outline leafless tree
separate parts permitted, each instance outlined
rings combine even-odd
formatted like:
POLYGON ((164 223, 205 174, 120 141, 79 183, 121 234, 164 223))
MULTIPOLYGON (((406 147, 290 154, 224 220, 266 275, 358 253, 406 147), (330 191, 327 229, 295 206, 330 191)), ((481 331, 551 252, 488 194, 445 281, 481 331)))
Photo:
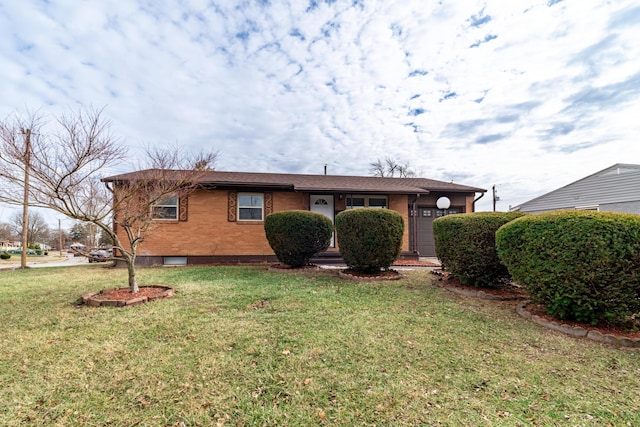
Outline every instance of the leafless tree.
POLYGON ((13 234, 21 237, 24 230, 27 232, 27 242, 33 244, 38 243, 42 243, 46 240, 48 240, 50 230, 43 216, 38 212, 33 212, 28 215, 27 227, 25 227, 23 223, 23 217, 21 213, 14 214, 11 218, 11 225, 13 230, 13 234))
POLYGON ((379 159, 374 162, 370 163, 370 171, 373 176, 384 177, 397 177, 404 178, 415 177, 416 173, 410 168, 409 163, 401 164, 394 159, 386 156, 384 162, 379 159))
POLYGON ((169 197, 183 198, 199 187, 199 179, 211 168, 206 165, 212 165, 217 157, 217 153, 202 153, 195 156, 187 156, 179 155, 179 150, 174 149, 168 154, 166 150, 154 149, 147 151, 148 159, 152 167, 138 172, 111 177, 104 180, 112 196, 113 203, 111 212, 113 216, 114 231, 106 232, 114 241, 114 246, 118 248, 129 269, 129 278, 130 288, 135 280, 135 261, 139 244, 143 242, 158 222, 154 222, 155 206, 160 204, 169 197), (126 248, 120 241, 125 236, 128 244, 126 248))
POLYGON ((9 223, 0 223, 0 240, 16 240, 17 236, 14 232, 12 225, 9 223))
POLYGON ((24 202, 20 193, 24 187, 24 165, 18 156, 23 156, 20 129, 31 129, 31 146, 29 200, 31 206, 49 208, 73 219, 94 224, 113 239, 115 250, 114 259, 126 263, 130 292, 138 292, 135 264, 138 247, 154 224, 152 213, 155 205, 165 197, 175 194, 186 195, 197 187, 198 178, 216 161, 217 153, 209 152, 187 157, 178 149, 171 150, 149 149, 147 153, 149 168, 132 180, 101 180, 123 161, 127 156, 126 148, 115 139, 110 132, 110 122, 102 118, 102 110, 85 108, 75 112, 59 116, 52 130, 45 132, 44 121, 40 116, 33 115, 26 121, 19 118, 12 118, 0 124, 0 177, 3 181, 0 191, 0 202, 20 205, 24 202))

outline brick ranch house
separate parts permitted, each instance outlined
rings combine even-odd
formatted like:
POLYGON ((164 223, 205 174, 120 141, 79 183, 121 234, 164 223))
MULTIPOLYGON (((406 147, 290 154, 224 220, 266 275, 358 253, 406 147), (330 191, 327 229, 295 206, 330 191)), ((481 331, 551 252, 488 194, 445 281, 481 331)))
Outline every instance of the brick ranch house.
MULTIPOLYGON (((185 197, 170 197, 154 209, 156 225, 138 249, 138 265, 193 265, 198 264, 272 262, 277 260, 266 239, 263 219, 272 212, 299 209, 322 213, 333 220, 338 213, 347 209, 369 207, 393 209, 403 216, 405 223, 402 257, 411 259, 420 256, 435 256, 432 226, 433 219, 447 214, 474 212, 475 202, 485 194, 484 189, 423 178, 386 178, 380 177, 257 173, 209 171, 199 179, 199 188, 185 197), (436 201, 445 196, 450 202, 448 209, 438 209, 436 201)), ((331 248, 319 256, 324 262, 341 261, 337 242, 333 239, 331 248)), ((133 179, 144 170, 102 179, 106 182, 115 184, 133 179)))

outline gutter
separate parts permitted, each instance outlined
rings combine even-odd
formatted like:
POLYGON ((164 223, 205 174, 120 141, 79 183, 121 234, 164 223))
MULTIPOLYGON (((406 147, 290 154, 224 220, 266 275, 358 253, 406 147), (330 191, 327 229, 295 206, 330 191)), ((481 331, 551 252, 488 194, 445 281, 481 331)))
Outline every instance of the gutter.
POLYGON ((472 206, 472 211, 475 212, 475 206, 476 202, 485 196, 485 194, 483 191, 478 198, 474 199, 472 206))

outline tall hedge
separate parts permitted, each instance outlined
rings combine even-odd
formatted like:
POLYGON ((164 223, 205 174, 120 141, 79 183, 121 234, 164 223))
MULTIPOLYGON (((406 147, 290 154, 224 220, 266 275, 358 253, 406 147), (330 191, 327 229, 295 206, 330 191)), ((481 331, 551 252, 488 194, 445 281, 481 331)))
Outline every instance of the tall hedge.
POLYGON ((624 324, 631 315, 640 313, 640 216, 628 214, 582 211, 558 211, 522 217, 498 229, 496 240, 498 254, 515 280, 526 288, 534 300, 544 306, 547 312, 561 319, 570 319, 594 324, 603 323, 624 324))
POLYGON ((325 250, 329 247, 333 230, 333 224, 331 220, 322 214, 300 210, 274 212, 265 218, 264 224, 265 234, 270 245, 279 261, 292 267, 300 267, 308 264, 311 258, 318 253, 325 250))
POLYGON ((404 228, 404 221, 401 215, 394 211, 386 209, 365 208, 344 211, 337 215, 335 219, 336 228, 340 251, 347 266, 354 270, 364 273, 374 273, 383 270, 388 270, 401 253, 404 228))
POLYGON ((446 269, 463 284, 481 287, 492 287, 510 279, 509 273, 506 266, 499 260, 495 245, 495 233, 503 225, 523 215, 519 212, 478 212, 474 213, 449 215, 434 220, 433 225, 436 255, 446 269))

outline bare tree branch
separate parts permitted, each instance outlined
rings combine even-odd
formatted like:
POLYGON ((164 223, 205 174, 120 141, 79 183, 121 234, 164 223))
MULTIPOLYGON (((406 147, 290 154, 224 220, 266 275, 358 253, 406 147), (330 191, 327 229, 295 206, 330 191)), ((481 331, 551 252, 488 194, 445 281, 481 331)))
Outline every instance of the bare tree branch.
POLYGON ((410 168, 409 163, 401 164, 394 159, 386 156, 384 163, 378 158, 376 162, 370 163, 370 171, 373 176, 382 177, 397 177, 404 178, 415 177, 416 173, 410 168))
POLYGON ((382 163, 380 159, 376 159, 378 160, 375 162, 370 163, 370 170, 369 168, 370 173, 374 176, 381 177, 385 177, 386 175, 386 168, 384 164, 382 163))
POLYGON ((6 180, 0 188, 0 201, 18 205, 23 204, 24 172, 26 163, 24 159, 25 146, 20 136, 21 129, 27 127, 32 130, 29 197, 29 205, 48 208, 74 219, 95 224, 112 240, 119 254, 114 258, 125 262, 129 273, 129 288, 136 293, 138 289, 135 272, 135 263, 138 246, 154 225, 152 208, 168 196, 184 196, 198 187, 198 179, 211 168, 217 157, 217 152, 203 153, 192 156, 185 155, 179 147, 171 149, 147 149, 146 157, 149 169, 145 169, 130 180, 104 180, 104 174, 126 158, 126 150, 111 134, 109 121, 102 118, 102 110, 87 108, 59 117, 52 131, 46 133, 42 117, 33 114, 26 120, 15 117, 0 124, 0 179, 6 180), (126 242, 121 239, 117 229, 123 229, 126 242))

